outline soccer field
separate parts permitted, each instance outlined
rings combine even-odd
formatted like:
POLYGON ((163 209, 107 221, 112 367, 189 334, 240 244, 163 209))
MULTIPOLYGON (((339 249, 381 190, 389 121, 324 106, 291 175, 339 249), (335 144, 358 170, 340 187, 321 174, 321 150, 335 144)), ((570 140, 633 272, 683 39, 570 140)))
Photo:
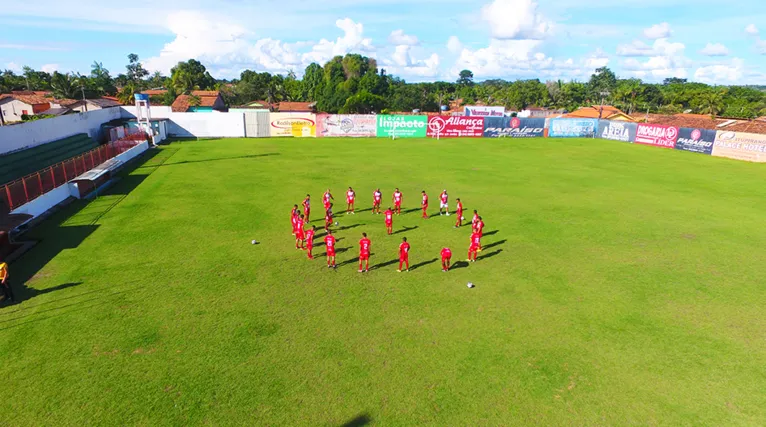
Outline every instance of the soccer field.
POLYGON ((21 304, 0 307, 0 425, 424 425, 766 425, 766 207, 764 166, 683 152, 594 139, 359 140, 327 139, 224 139, 174 143, 145 154, 116 185, 98 199, 70 205, 24 236, 41 242, 9 268, 21 304), (345 207, 343 195, 349 185, 356 189, 359 213, 338 216, 338 270, 327 270, 321 246, 313 262, 294 248, 289 221, 290 208, 311 193, 314 225, 321 226, 321 194, 331 187, 339 214, 345 207), (455 216, 439 217, 437 196, 444 188, 464 202, 467 214, 478 208, 485 221, 484 249, 476 263, 465 263, 471 228, 453 229, 455 216), (374 188, 384 191, 384 209, 395 187, 403 190, 405 215, 394 218, 394 236, 386 236, 382 216, 369 213, 374 188), (357 274, 358 241, 365 231, 372 241, 371 273, 357 274), (405 235, 411 244, 411 273, 397 273, 397 247, 405 235), (437 259, 442 246, 452 247, 459 268, 443 274, 437 259), (432 219, 420 219, 420 190, 430 194, 432 219))

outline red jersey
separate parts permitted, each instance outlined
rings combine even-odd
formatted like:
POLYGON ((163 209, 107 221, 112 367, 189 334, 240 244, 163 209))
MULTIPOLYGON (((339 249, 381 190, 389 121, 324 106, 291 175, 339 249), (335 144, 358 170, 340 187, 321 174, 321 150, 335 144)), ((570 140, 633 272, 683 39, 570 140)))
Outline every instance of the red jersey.
POLYGON ((410 245, 408 242, 404 242, 400 244, 399 248, 399 252, 400 258, 404 258, 408 256, 408 253, 410 249, 410 245))
POLYGON ((350 190, 347 193, 347 199, 349 202, 353 202, 355 198, 355 192, 350 190))
POLYGON ((384 212, 385 217, 385 221, 387 224, 391 224, 393 219, 393 211, 389 210, 388 210, 384 212))
POLYGON ((360 246, 360 254, 367 255, 370 253, 371 241, 367 238, 364 238, 359 241, 360 246))
POLYGON ((382 193, 378 191, 375 191, 373 194, 373 199, 376 204, 380 204, 381 203, 382 193))
POLYGON ((458 202, 457 205, 457 209, 456 207, 457 213, 458 215, 462 215, 463 211, 463 207, 462 202, 458 202))
POLYGON ((441 195, 441 203, 442 203, 446 204, 448 201, 448 194, 445 192, 444 191, 441 195))
POLYGON ((479 247, 481 238, 479 234, 477 233, 473 233, 471 236, 471 246, 474 247, 479 247))
POLYGON ((307 198, 302 203, 305 210, 309 210, 310 208, 310 200, 311 199, 307 198))
POLYGON ((304 230, 305 222, 303 219, 299 218, 296 221, 296 229, 301 232, 305 231, 304 230))
POLYGON ((401 203, 402 199, 402 193, 400 192, 395 192, 393 196, 394 196, 394 200, 397 204, 401 203))
POLYGON ((422 200, 422 204, 424 205, 428 205, 428 198, 427 194, 423 194, 422 200))
POLYGON ((332 221, 331 211, 330 213, 329 209, 326 213, 325 220, 326 224, 330 224, 332 221))
POLYGON ((313 246, 313 241, 315 233, 315 229, 311 229, 306 232, 306 240, 307 244, 309 247, 313 246))
POLYGON ((329 235, 324 238, 324 241, 328 252, 328 254, 330 254, 334 253, 335 249, 335 245, 336 241, 334 236, 330 235, 329 235))
POLYGON ((447 259, 451 258, 452 254, 451 250, 448 248, 443 248, 441 252, 441 255, 442 259, 447 259))
POLYGON ((482 233, 484 227, 484 223, 482 220, 478 220, 475 226, 476 230, 478 233, 482 233))
POLYGON ((332 197, 330 193, 328 192, 323 195, 323 200, 325 204, 329 204, 330 201, 332 197))
POLYGON ((478 214, 474 214, 473 218, 472 219, 472 225, 473 223, 475 227, 476 222, 477 224, 478 218, 478 214))

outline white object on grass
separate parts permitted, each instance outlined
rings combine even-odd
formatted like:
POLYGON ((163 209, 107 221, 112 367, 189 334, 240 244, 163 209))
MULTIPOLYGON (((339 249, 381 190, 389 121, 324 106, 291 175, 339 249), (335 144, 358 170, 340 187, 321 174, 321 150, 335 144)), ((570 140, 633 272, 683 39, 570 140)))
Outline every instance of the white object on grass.
POLYGON ((254 245, 258 243, 257 242, 256 240, 252 240, 252 242, 250 242, 254 245))
POLYGON ((467 287, 470 288, 474 288, 474 284, 472 282, 468 282, 467 287))
POLYGON ((336 221, 334 224, 334 225, 338 226, 339 224, 340 223, 336 221))

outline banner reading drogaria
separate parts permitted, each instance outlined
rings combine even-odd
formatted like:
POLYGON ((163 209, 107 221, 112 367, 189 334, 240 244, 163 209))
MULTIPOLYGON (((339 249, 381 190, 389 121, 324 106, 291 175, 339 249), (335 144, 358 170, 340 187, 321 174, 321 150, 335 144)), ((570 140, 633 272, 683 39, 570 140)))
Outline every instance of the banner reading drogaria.
POLYGON ((270 127, 270 133, 271 137, 283 137, 287 136, 300 137, 316 137, 316 115, 308 113, 269 113, 270 127))
POLYGON ((342 115, 322 114, 317 116, 317 130, 316 132, 318 137, 376 137, 376 116, 372 115, 342 115))
POLYGON ((598 129, 598 119, 560 118, 550 120, 548 135, 550 137, 592 137, 598 129))
POLYGON ((484 117, 463 117, 455 116, 449 117, 435 116, 431 116, 428 120, 427 136, 432 137, 482 137, 484 128, 484 117))
POLYGON ((656 146, 666 148, 674 148, 678 137, 679 127, 654 124, 640 123, 642 124, 638 124, 636 136, 634 142, 640 144, 656 146))
POLYGON ((679 136, 674 149, 688 151, 711 155, 716 136, 716 131, 704 129, 680 128, 679 131, 679 136))
POLYGON ((426 137, 427 121, 427 116, 409 116, 401 115, 397 116, 391 115, 378 115, 377 120, 376 135, 379 137, 390 137, 407 138, 426 137))
POLYGON ((637 124, 635 123, 619 121, 606 121, 602 120, 599 124, 598 138, 627 142, 634 142, 637 130, 637 124))
POLYGON ((727 131, 718 131, 716 137, 712 153, 713 156, 724 157, 755 162, 766 162, 766 135, 727 131))
POLYGON ((545 118, 491 117, 486 117, 484 120, 484 126, 483 137, 542 137, 544 134, 545 118))
POLYGON ((465 116, 493 117, 505 117, 505 107, 499 106, 465 106, 464 110, 465 116))

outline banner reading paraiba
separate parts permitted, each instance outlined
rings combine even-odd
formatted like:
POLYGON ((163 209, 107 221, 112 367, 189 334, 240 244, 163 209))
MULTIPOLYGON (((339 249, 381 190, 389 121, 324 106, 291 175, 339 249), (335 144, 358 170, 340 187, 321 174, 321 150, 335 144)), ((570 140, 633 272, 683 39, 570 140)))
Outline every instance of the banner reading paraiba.
POLYGON ((666 148, 674 148, 678 137, 679 127, 654 124, 640 123, 638 125, 635 140, 636 143, 640 144, 656 146, 666 148))
POLYGON ((484 120, 484 128, 483 137, 544 137, 545 118, 541 118, 493 117, 486 117, 484 120))
POLYGON ((598 119, 559 118, 550 120, 548 133, 549 137, 593 137, 598 129, 598 119))
POLYGON ((270 127, 270 135, 273 137, 316 137, 316 115, 308 113, 269 113, 270 127))
POLYGON ((427 116, 389 115, 377 115, 377 120, 376 135, 379 137, 413 138, 426 137, 427 133, 427 116))
POLYGON ((317 116, 317 130, 316 132, 318 137, 376 137, 376 116, 372 115, 348 115, 322 114, 317 116))
POLYGON ((428 120, 427 136, 443 138, 446 137, 482 137, 484 128, 484 117, 459 117, 455 116, 451 117, 431 116, 428 120))
POLYGON ((688 151, 710 155, 712 152, 716 136, 716 131, 704 129, 680 128, 679 131, 679 136, 674 149, 688 151))
POLYGON ((726 131, 718 131, 716 137, 712 152, 712 156, 723 157, 754 162, 766 162, 766 135, 760 134, 753 134, 740 132, 726 131))

